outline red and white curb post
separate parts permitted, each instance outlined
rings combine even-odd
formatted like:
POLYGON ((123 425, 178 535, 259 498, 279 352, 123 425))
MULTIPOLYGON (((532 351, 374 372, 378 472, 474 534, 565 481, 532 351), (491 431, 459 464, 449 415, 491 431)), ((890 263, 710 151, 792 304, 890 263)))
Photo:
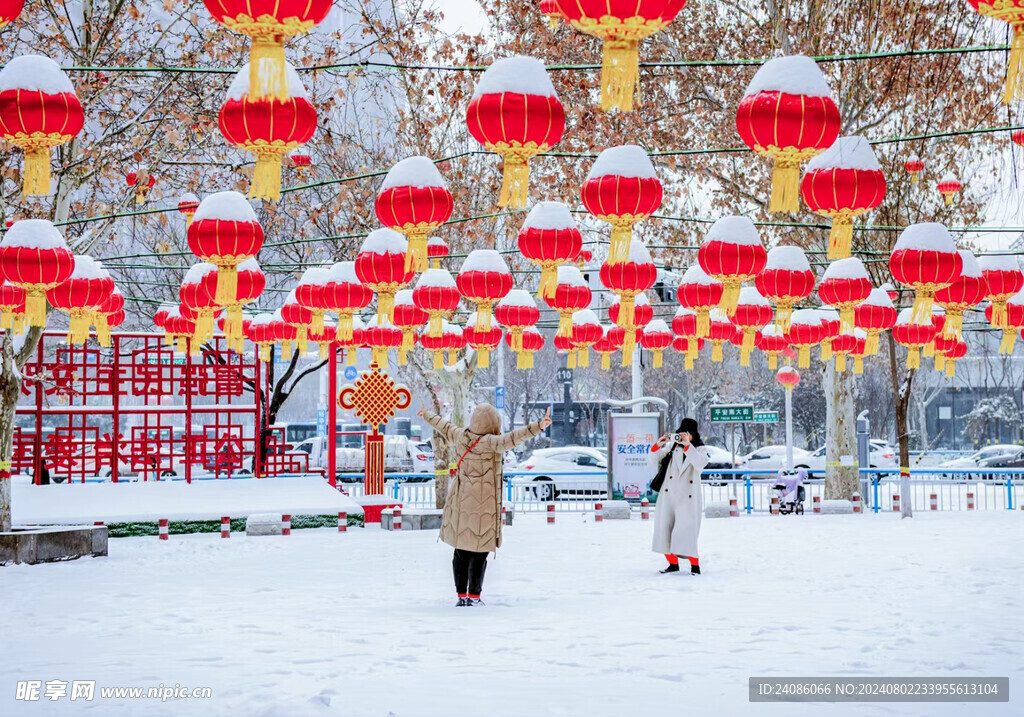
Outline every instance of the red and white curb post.
POLYGON ((821 514, 821 497, 818 495, 814 495, 812 502, 813 506, 812 510, 814 514, 821 514))
POLYGON ((167 518, 159 519, 158 535, 160 540, 165 540, 165 541, 169 539, 169 522, 167 518))
POLYGON ((291 514, 283 514, 282 517, 281 528, 282 526, 282 535, 287 536, 291 534, 291 514))
POLYGON ((603 503, 597 502, 595 505, 595 522, 603 522, 604 517, 603 508, 603 503))
POLYGON ((738 517, 738 503, 737 498, 729 498, 729 517, 738 517))
POLYGON ((555 524, 555 505, 552 503, 547 503, 547 524, 555 524))
POLYGON ((779 514, 779 501, 778 496, 772 495, 770 501, 770 514, 775 515, 779 514))
POLYGON ((650 503, 647 498, 643 498, 641 502, 641 520, 649 520, 650 516, 650 503))
POLYGON ((862 505, 861 496, 858 491, 852 494, 852 504, 854 513, 862 513, 862 505))
POLYGON ((221 530, 220 532, 221 538, 231 538, 231 524, 230 517, 225 516, 221 518, 221 530))
POLYGON ((930 510, 934 511, 938 510, 938 497, 936 493, 931 493, 929 497, 929 506, 930 510))
POLYGON ((967 505, 967 510, 975 510, 975 497, 973 492, 968 492, 966 497, 967 505))
POLYGON ((347 512, 338 512, 338 532, 347 532, 347 512))
POLYGON ((901 502, 900 493, 893 493, 892 500, 892 510, 895 512, 901 512, 901 502))
POLYGON ((395 506, 393 509, 393 514, 392 529, 396 531, 402 530, 402 511, 401 506, 395 506))

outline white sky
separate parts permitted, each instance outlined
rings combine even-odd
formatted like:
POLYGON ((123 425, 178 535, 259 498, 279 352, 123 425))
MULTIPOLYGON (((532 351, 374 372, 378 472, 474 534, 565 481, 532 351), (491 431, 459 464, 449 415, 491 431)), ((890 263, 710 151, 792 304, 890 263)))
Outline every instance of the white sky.
POLYGON ((443 12, 445 17, 441 27, 445 32, 452 33, 461 31, 469 33, 479 32, 486 24, 486 19, 477 0, 437 0, 437 7, 443 12))

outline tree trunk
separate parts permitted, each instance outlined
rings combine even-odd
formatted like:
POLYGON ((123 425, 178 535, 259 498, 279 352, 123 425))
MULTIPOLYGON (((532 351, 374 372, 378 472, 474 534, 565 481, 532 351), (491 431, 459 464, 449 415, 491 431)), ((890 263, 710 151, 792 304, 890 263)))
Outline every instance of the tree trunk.
POLYGON ((11 475, 12 446, 15 411, 20 391, 19 373, 14 368, 14 357, 10 331, 3 333, 2 352, 3 365, 0 374, 0 532, 10 531, 12 526, 11 475))
POLYGON ((890 332, 888 338, 890 373, 895 403, 895 412, 896 430, 900 460, 900 494, 901 518, 912 517, 912 499, 909 472, 909 443, 908 420, 908 404, 914 371, 907 368, 904 380, 900 380, 897 364, 895 342, 890 332))
POLYGON ((824 386, 826 401, 826 450, 825 499, 852 499, 853 493, 859 491, 860 479, 857 466, 855 399, 855 377, 852 371, 837 372, 831 361, 826 367, 824 386))
POLYGON ((917 426, 919 437, 919 449, 923 451, 929 450, 929 443, 930 439, 927 424, 927 413, 928 403, 922 400, 915 401, 917 412, 917 426))
MULTIPOLYGON (((457 426, 466 426, 468 419, 468 400, 475 373, 476 363, 474 354, 472 359, 465 357, 459 361, 455 369, 443 369, 438 373, 438 377, 447 394, 451 408, 450 421, 457 426)), ((434 430, 432 443, 434 447, 435 471, 439 468, 446 468, 458 461, 461 456, 454 455, 452 448, 442 434, 434 430)), ((448 481, 447 472, 443 475, 435 474, 435 507, 439 509, 444 507, 447 495, 448 481)), ((433 400, 435 412, 441 414, 440 399, 435 393, 433 400)))

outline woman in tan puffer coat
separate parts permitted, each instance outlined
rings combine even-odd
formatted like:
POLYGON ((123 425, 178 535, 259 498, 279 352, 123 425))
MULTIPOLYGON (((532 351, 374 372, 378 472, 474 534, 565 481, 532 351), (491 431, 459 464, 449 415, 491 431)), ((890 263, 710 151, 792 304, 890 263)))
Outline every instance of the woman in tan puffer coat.
POLYGON ((543 419, 508 433, 501 434, 501 417, 492 405, 482 404, 473 409, 468 428, 459 427, 437 415, 421 409, 419 415, 454 446, 456 454, 460 457, 449 487, 444 510, 440 539, 454 548, 453 567, 459 606, 470 606, 479 603, 487 556, 501 546, 501 516, 503 461, 505 452, 539 434, 550 425, 550 408, 543 419))

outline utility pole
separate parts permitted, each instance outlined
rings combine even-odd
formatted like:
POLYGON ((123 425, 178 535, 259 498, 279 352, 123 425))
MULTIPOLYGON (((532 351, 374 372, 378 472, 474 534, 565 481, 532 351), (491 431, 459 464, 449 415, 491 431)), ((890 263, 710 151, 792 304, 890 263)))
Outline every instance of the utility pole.
MULTIPOLYGON (((642 367, 641 363, 642 357, 642 352, 638 343, 633 351, 633 359, 631 369, 631 399, 634 400, 644 396, 642 367)), ((639 402, 632 405, 631 412, 638 413, 642 412, 643 404, 639 402)))

